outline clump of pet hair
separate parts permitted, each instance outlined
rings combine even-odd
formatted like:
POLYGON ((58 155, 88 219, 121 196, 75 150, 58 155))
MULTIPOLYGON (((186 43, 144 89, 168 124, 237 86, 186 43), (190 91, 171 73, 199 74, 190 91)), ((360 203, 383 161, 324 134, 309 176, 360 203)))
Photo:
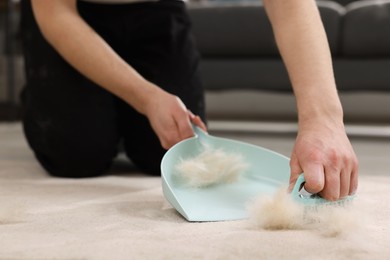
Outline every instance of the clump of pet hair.
POLYGON ((301 229, 303 226, 303 218, 304 210, 302 205, 296 204, 288 194, 286 189, 279 189, 273 197, 261 196, 255 199, 248 207, 249 214, 250 218, 249 219, 251 223, 255 228, 259 228, 269 230, 282 230, 301 229))
POLYGON ((364 218, 352 205, 352 203, 343 205, 338 205, 320 206, 315 210, 310 211, 306 213, 306 219, 311 219, 311 222, 306 221, 309 228, 319 231, 323 236, 328 237, 337 237, 346 235, 350 233, 360 231, 363 225, 364 218))
POLYGON ((229 183, 233 183, 239 180, 239 177, 247 170, 248 166, 244 161, 242 155, 235 153, 225 151, 221 149, 213 149, 205 145, 203 151, 194 157, 183 159, 176 165, 177 174, 178 176, 186 186, 196 188, 201 188, 210 186, 216 184, 229 183))
POLYGON ((308 208, 293 200, 286 188, 282 188, 272 197, 261 196, 255 199, 248 207, 250 224, 253 228, 269 230, 314 230, 319 232, 326 237, 336 237, 360 230, 361 224, 358 218, 355 216, 360 215, 353 209, 351 204, 345 204, 339 205, 335 204, 325 205, 317 205, 314 207, 308 208))

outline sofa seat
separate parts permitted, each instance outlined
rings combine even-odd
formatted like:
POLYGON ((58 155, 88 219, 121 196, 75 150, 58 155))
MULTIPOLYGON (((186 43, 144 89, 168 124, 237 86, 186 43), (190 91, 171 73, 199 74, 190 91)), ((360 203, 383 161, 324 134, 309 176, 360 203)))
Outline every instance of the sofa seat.
MULTIPOLYGON (((200 68, 206 90, 253 89, 272 91, 292 91, 286 70, 278 52, 270 23, 261 2, 222 3, 218 2, 204 2, 189 4, 189 12, 192 20, 194 35, 202 57, 200 68)), ((319 10, 324 24, 333 58, 334 68, 337 85, 340 91, 390 91, 390 0, 364 0, 358 1, 338 0, 341 2, 331 1, 317 1, 319 10)))

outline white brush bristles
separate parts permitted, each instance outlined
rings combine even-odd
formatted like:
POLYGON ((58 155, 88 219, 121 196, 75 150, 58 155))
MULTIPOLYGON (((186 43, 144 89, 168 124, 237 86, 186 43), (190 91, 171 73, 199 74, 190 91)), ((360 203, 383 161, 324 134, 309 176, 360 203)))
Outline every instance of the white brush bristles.
POLYGON ((194 157, 181 160, 176 166, 177 173, 185 185, 191 187, 200 188, 223 183, 233 183, 238 181, 239 177, 248 167, 240 154, 223 151, 222 149, 213 149, 209 147, 205 147, 203 151, 198 155, 194 157))

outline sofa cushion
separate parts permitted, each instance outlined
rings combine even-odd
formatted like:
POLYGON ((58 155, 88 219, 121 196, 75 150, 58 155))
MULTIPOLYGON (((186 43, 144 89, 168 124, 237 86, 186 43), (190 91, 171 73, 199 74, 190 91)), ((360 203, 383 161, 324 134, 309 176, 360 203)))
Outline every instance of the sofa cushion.
POLYGON ((227 4, 225 3, 204 3, 206 4, 191 5, 189 10, 193 26, 193 30, 197 43, 199 49, 203 56, 267 56, 278 55, 278 51, 275 42, 271 26, 262 4, 258 3, 227 4))
POLYGON ((331 51, 334 56, 339 54, 340 41, 341 37, 341 25, 343 17, 345 13, 345 8, 339 4, 335 2, 331 1, 317 1, 317 3, 323 23, 327 36, 329 45, 331 51))
POLYGON ((379 0, 375 1, 369 0, 365 1, 359 1, 347 6, 347 12, 344 19, 343 26, 342 53, 346 56, 372 57, 376 56, 379 57, 390 56, 390 0, 379 0))
POLYGON ((202 80, 207 90, 211 91, 235 89, 253 89, 273 91, 290 91, 292 90, 286 69, 281 59, 276 58, 264 59, 237 58, 231 59, 210 58, 203 60, 200 64, 200 71, 202 80))
POLYGON ((353 2, 359 1, 361 0, 326 0, 329 1, 333 1, 345 6, 345 5, 349 4, 353 2))
MULTIPOLYGON (((264 56, 279 56, 272 29, 264 8, 262 3, 215 3, 206 2, 199 4, 189 4, 189 12, 193 25, 193 32, 197 42, 200 51, 204 57, 232 57, 236 56, 240 57, 251 56, 249 57, 264 56)), ((335 2, 323 1, 317 1, 332 52, 334 55, 338 52, 341 17, 344 13, 344 8, 335 2)))
MULTIPOLYGON (((292 92, 292 89, 286 69, 283 63, 280 59, 211 59, 202 60, 200 67, 200 71, 204 85, 208 91, 249 89, 253 89, 267 91, 292 92)), ((388 68, 390 68, 390 59, 338 59, 333 59, 334 72, 337 85, 339 91, 389 91, 390 74, 388 68)))

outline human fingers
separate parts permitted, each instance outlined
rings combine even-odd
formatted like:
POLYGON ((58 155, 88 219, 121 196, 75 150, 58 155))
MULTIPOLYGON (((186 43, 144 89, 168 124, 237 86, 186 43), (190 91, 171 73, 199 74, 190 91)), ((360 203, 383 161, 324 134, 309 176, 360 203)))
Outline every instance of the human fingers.
POLYGON ((346 197, 349 193, 350 187, 351 169, 349 168, 345 168, 347 169, 343 169, 340 173, 340 190, 339 197, 342 198, 346 197))
POLYGON ((341 171, 336 168, 332 167, 329 167, 325 168, 325 184, 323 189, 320 193, 320 196, 327 200, 334 201, 340 198, 340 172, 341 171))
POLYGON ((207 127, 206 125, 198 115, 194 115, 189 109, 187 112, 189 116, 191 122, 195 125, 202 129, 203 131, 207 132, 207 127))
POLYGON ((342 158, 343 167, 341 171, 340 180, 340 197, 342 198, 355 193, 358 185, 358 160, 356 155, 351 146, 351 148, 348 153, 345 153, 345 154, 342 158))
POLYGON ((296 156, 295 152, 293 152, 290 159, 290 177, 288 191, 291 192, 293 192, 292 191, 299 176, 303 171, 299 163, 298 157, 296 156))
POLYGON ((164 125, 158 126, 156 133, 157 133, 158 137, 163 148, 167 150, 169 149, 175 144, 180 141, 179 131, 178 131, 176 123, 174 119, 166 116, 165 120, 164 125))
POLYGON ((351 176, 350 188, 349 195, 352 195, 356 193, 358 186, 358 170, 359 168, 357 158, 354 162, 354 166, 352 171, 351 176))
POLYGON ((312 161, 308 161, 303 167, 303 171, 305 179, 305 184, 304 186, 306 191, 310 193, 315 194, 320 192, 324 189, 326 184, 324 183, 326 182, 325 177, 324 168, 322 164, 318 162, 312 161))
POLYGON ((160 135, 158 134, 159 139, 161 144, 163 148, 168 150, 169 149, 177 143, 194 135, 193 132, 191 125, 188 119, 186 114, 185 113, 183 118, 183 114, 178 113, 171 118, 172 122, 172 123, 166 125, 166 126, 162 131, 160 135))
POLYGON ((185 118, 180 118, 177 122, 178 132, 179 130, 179 135, 181 140, 180 141, 191 137, 194 136, 194 132, 192 128, 191 124, 187 117, 183 117, 185 118))
POLYGON ((188 111, 184 104, 180 99, 180 98, 176 97, 177 105, 178 105, 174 113, 174 116, 177 127, 178 135, 180 139, 179 141, 193 136, 194 134, 189 117, 188 116, 188 111))

